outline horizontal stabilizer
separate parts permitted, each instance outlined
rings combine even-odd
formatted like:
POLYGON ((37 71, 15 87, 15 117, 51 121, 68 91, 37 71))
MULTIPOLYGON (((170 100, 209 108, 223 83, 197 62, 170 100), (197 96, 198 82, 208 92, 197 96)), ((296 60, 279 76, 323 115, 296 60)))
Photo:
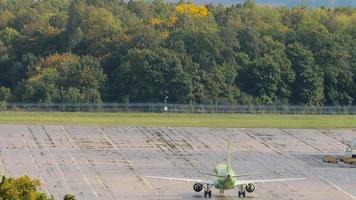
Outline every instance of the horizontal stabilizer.
MULTIPOLYGON (((240 174, 232 176, 230 176, 234 178, 246 176, 260 174, 258 173, 242 173, 244 174, 240 174)), ((208 173, 200 173, 203 175, 211 176, 216 177, 225 178, 226 176, 214 174, 208 173)))

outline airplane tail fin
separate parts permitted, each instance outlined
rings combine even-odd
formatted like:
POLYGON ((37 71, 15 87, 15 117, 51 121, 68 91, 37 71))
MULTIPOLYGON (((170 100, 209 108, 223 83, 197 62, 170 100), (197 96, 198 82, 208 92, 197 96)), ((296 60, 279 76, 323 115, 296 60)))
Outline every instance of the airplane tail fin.
POLYGON ((228 146, 227 161, 227 170, 229 171, 231 167, 231 146, 230 141, 226 141, 228 142, 228 146))

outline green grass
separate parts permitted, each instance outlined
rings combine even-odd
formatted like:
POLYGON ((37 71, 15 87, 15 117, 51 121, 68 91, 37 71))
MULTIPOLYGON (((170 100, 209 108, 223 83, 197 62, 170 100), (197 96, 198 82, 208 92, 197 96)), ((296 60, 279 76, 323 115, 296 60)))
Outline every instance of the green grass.
POLYGON ((160 114, 144 113, 81 113, 59 112, 0 112, 0 123, 5 124, 72 124, 95 125, 114 125, 137 126, 174 126, 197 127, 229 127, 252 128, 339 128, 356 128, 356 116, 350 115, 286 115, 264 114, 257 115, 249 114, 172 114, 164 113, 160 114))

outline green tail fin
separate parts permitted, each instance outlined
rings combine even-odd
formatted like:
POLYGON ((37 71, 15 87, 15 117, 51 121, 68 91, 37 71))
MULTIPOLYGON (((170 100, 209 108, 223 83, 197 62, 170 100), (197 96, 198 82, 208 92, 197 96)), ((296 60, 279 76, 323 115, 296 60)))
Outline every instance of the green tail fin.
POLYGON ((226 141, 228 142, 228 147, 227 162, 227 170, 230 171, 231 161, 231 146, 230 141, 226 141))

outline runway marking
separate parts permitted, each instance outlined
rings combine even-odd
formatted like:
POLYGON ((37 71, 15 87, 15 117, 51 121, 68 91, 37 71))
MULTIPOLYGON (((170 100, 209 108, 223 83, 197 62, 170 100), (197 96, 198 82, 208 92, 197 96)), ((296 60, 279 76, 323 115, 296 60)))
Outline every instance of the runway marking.
MULTIPOLYGON (((52 153, 49 148, 45 147, 44 149, 47 151, 53 161, 54 161, 55 165, 55 166, 59 172, 60 175, 63 180, 65 185, 70 192, 72 192, 71 188, 68 183, 66 179, 62 170, 61 170, 57 161, 54 157, 52 153)), ((42 125, 43 130, 46 131, 45 127, 42 125)), ((49 133, 48 136, 49 137, 50 137, 49 133)))
MULTIPOLYGON (((22 138, 23 141, 25 145, 25 149, 30 153, 30 156, 35 167, 39 175, 42 182, 43 183, 45 183, 43 176, 42 176, 39 168, 33 156, 31 151, 30 150, 28 146, 28 144, 24 138, 22 138)), ((46 188, 48 187, 44 187, 45 192, 49 195, 50 195, 50 193, 48 189, 46 188)), ((32 135, 31 136, 32 138, 32 135)))
POLYGON ((65 127, 63 125, 61 128, 70 144, 72 144, 70 145, 76 149, 74 150, 78 150, 81 148, 78 148, 78 147, 69 135, 65 127))
POLYGON ((345 194, 351 198, 356 200, 356 197, 346 191, 340 187, 328 180, 326 180, 328 179, 322 176, 316 172, 314 172, 314 173, 327 183, 331 185, 331 186, 345 194))
POLYGON ((263 140, 259 138, 260 137, 254 135, 250 130, 246 129, 242 129, 242 131, 244 131, 247 135, 261 143, 268 148, 276 152, 277 154, 282 155, 283 153, 279 150, 277 149, 273 146, 269 144, 263 140))
POLYGON ((320 149, 311 144, 310 144, 303 139, 296 136, 284 129, 280 129, 281 132, 299 141, 305 145, 309 147, 310 147, 318 152, 318 153, 323 152, 320 149))
MULTIPOLYGON (((122 158, 125 159, 126 163, 132 168, 134 169, 133 165, 130 160, 129 160, 125 158, 121 155, 120 150, 116 144, 106 135, 103 129, 99 127, 99 131, 105 139, 115 150, 119 152, 122 158)), ((135 174, 139 180, 141 180, 144 184, 145 185, 151 190, 158 199, 162 199, 159 194, 149 182, 142 176, 140 176, 135 173, 135 174)))
POLYGON ((113 198, 111 194, 110 195, 109 190, 103 181, 100 176, 96 171, 93 165, 94 164, 91 164, 86 158, 86 162, 89 163, 87 164, 92 166, 95 173, 96 182, 97 180, 99 183, 100 184, 103 186, 103 189, 107 196, 111 197, 109 198, 113 200, 113 198))
POLYGON ((94 190, 91 184, 90 183, 90 182, 80 167, 77 161, 69 151, 68 153, 69 155, 77 168, 79 170, 85 181, 88 185, 92 193, 95 197, 98 200, 99 200, 99 198, 95 191, 94 190))
MULTIPOLYGON (((53 162, 54 160, 55 169, 56 167, 60 175, 64 182, 64 184, 67 190, 70 191, 71 191, 71 188, 66 180, 65 176, 64 176, 63 172, 60 168, 58 163, 51 152, 50 152, 49 148, 47 148, 45 144, 43 144, 41 145, 43 149, 47 152, 52 160, 53 162)), ((30 135, 32 139, 36 144, 41 142, 39 141, 37 141, 33 135, 32 129, 29 126, 27 127, 30 133, 30 135)), ((46 131, 45 127, 42 124, 41 128, 42 126, 43 131, 46 131)), ((43 140, 42 136, 41 139, 43 140)), ((49 134, 48 137, 50 137, 49 134)))

